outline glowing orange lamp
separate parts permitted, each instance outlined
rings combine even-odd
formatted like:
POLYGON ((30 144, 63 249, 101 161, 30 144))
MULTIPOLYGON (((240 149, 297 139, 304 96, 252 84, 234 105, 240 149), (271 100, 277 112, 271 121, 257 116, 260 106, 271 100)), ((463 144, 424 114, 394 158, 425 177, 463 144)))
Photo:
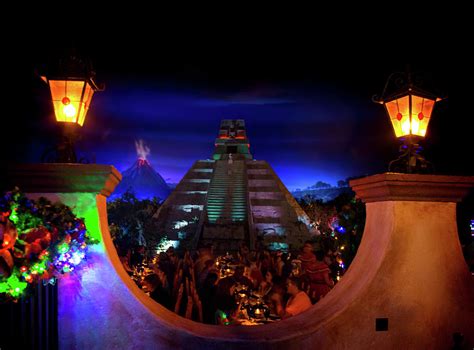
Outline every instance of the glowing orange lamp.
POLYGON ((45 77, 42 77, 48 84, 50 88, 54 109, 57 122, 75 123, 81 126, 83 126, 90 104, 93 95, 97 88, 92 80, 81 80, 65 79, 61 80, 57 79, 49 79, 45 77))
POLYGON ((53 104, 56 121, 64 125, 64 136, 62 141, 57 145, 55 149, 47 150, 41 159, 46 162, 63 162, 74 163, 78 161, 73 146, 76 137, 77 129, 83 126, 89 109, 94 92, 104 90, 94 82, 95 74, 89 61, 82 60, 73 51, 70 55, 60 61, 60 64, 46 75, 41 77, 49 86, 53 104))
POLYGON ((442 99, 413 85, 411 72, 406 73, 394 73, 388 78, 383 92, 380 98, 374 96, 373 101, 384 105, 387 112, 396 136, 402 141, 401 152, 401 156, 389 164, 389 171, 415 173, 428 173, 433 171, 432 164, 424 159, 420 154, 421 148, 418 143, 422 139, 426 136, 429 124, 435 103, 442 99))
POLYGON ((56 118, 57 122, 71 123, 83 126, 94 92, 100 90, 94 81, 95 73, 89 65, 85 63, 75 56, 70 56, 67 61, 61 64, 57 72, 49 76, 42 76, 42 78, 49 86, 51 94, 56 118))
POLYGON ((416 89, 412 87, 408 87, 408 89, 396 95, 391 96, 382 101, 388 114, 397 138, 411 135, 417 137, 425 137, 431 117, 434 105, 440 99, 434 96, 416 89))

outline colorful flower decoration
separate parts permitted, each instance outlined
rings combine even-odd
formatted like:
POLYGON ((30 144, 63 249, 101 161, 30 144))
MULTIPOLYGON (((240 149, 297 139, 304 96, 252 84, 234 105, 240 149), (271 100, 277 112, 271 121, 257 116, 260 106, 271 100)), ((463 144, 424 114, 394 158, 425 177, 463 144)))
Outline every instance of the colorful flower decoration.
POLYGON ((57 278, 64 274, 69 273, 79 268, 81 264, 86 258, 88 245, 95 243, 88 237, 86 228, 83 219, 77 218, 66 205, 59 203, 53 204, 44 198, 34 201, 27 199, 19 190, 16 189, 0 197, 0 301, 7 300, 15 301, 28 291, 28 287, 36 282, 41 281, 54 284, 57 278))

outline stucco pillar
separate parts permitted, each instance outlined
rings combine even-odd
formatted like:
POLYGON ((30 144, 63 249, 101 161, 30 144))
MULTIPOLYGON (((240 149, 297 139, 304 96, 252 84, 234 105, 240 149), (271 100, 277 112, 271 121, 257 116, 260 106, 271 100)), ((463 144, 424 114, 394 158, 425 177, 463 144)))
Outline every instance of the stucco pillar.
POLYGON ((474 287, 473 280, 463 256, 458 236, 456 220, 456 202, 460 202, 474 182, 474 177, 442 176, 386 173, 351 181, 351 185, 357 196, 366 202, 367 216, 363 240, 351 269, 357 271, 365 268, 372 276, 365 286, 366 290, 358 305, 353 306, 354 312, 363 312, 360 324, 361 337, 372 337, 370 345, 380 348, 448 349, 453 345, 452 335, 456 332, 464 333, 466 345, 472 348, 474 344, 474 287), (374 318, 388 318, 388 330, 368 334, 366 322, 375 327, 374 318), (375 270, 366 260, 369 256, 376 257, 377 265, 375 270))

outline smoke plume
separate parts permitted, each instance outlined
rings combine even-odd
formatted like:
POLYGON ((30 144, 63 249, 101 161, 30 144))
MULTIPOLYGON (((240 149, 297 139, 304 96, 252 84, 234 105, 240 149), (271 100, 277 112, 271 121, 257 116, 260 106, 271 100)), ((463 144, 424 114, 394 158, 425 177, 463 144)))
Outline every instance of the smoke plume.
POLYGON ((137 140, 139 141, 135 141, 135 145, 138 158, 144 160, 146 160, 148 155, 150 154, 150 148, 145 145, 142 139, 137 140))

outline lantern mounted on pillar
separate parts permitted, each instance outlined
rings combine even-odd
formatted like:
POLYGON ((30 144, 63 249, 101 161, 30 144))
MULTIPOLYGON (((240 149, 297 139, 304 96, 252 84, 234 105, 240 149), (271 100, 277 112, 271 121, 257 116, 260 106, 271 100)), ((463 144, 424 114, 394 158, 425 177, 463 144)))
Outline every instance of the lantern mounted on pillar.
POLYGON ((60 61, 59 65, 45 75, 40 77, 49 85, 56 120, 61 126, 63 131, 62 140, 53 148, 46 150, 42 157, 43 162, 75 163, 79 161, 74 150, 74 144, 85 121, 91 102, 94 92, 99 91, 103 91, 103 86, 98 86, 94 80, 95 73, 90 62, 82 59, 73 52, 60 61))
POLYGON ((431 118, 435 103, 442 99, 416 86, 413 81, 414 77, 408 68, 406 73, 397 72, 390 75, 385 85, 385 87, 380 97, 374 96, 372 101, 384 105, 387 112, 396 136, 402 143, 400 150, 401 155, 396 159, 390 162, 389 167, 389 171, 406 173, 429 173, 433 172, 433 165, 420 154, 421 150, 419 141, 425 138, 431 118))

